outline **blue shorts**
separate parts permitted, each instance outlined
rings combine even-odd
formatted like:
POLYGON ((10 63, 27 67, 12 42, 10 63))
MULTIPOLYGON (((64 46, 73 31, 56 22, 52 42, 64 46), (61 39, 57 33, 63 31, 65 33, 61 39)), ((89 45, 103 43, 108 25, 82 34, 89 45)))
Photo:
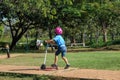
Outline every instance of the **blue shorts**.
POLYGON ((61 52, 61 56, 64 57, 66 54, 67 50, 66 46, 61 46, 63 47, 58 47, 58 49, 55 54, 57 57, 61 52))

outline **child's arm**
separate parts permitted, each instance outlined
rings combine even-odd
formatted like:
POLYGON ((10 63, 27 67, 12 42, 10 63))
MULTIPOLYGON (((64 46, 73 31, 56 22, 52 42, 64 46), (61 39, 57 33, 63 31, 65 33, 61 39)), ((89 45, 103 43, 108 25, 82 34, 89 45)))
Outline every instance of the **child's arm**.
POLYGON ((44 42, 48 43, 55 44, 55 42, 52 38, 51 40, 47 40, 44 42))

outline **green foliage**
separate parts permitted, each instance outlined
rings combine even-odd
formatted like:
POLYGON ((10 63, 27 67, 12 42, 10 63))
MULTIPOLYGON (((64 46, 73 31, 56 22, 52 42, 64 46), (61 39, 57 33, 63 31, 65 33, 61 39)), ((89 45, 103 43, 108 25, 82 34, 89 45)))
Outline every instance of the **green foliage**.
POLYGON ((113 41, 109 41, 105 43, 105 46, 116 45, 120 45, 120 40, 115 40, 113 41))
POLYGON ((62 11, 64 15, 66 14, 70 17, 71 14, 71 17, 80 17, 81 15, 81 13, 79 9, 71 7, 66 7, 68 8, 64 8, 62 11))
POLYGON ((9 44, 9 42, 0 42, 0 46, 6 47, 4 46, 7 44, 9 44))
MULTIPOLYGON (((49 33, 49 37, 52 38, 52 31, 54 27, 59 25, 62 26, 63 29, 65 33, 63 35, 70 39, 70 38, 74 36, 74 38, 79 36, 77 35, 81 35, 83 34, 92 35, 90 34, 96 35, 98 31, 99 32, 99 36, 103 36, 107 39, 107 35, 109 35, 114 34, 116 37, 117 33, 118 35, 120 30, 119 24, 120 26, 120 8, 119 10, 120 5, 120 1, 115 0, 109 1, 111 0, 96 0, 98 1, 92 0, 10 0, 3 0, 0 4, 0 23, 11 27, 11 33, 12 39, 11 46, 13 43, 13 46, 19 41, 26 32, 33 28, 35 29, 35 31, 33 31, 33 35, 34 34, 37 28, 43 29, 49 33), (105 34, 106 30, 108 32, 106 36, 104 36, 105 34), (2 20, 5 18, 6 18, 6 20, 2 20), (47 30, 49 27, 49 31, 47 30)), ((81 42, 89 42, 89 38, 87 35, 86 41, 82 41, 80 40, 85 40, 84 37, 78 41, 81 42)), ((95 43, 92 45, 96 46, 95 45, 99 47, 105 44, 101 42, 100 43, 100 44, 95 43)), ((92 39, 96 38, 97 37, 92 37, 92 39)), ((24 41, 26 39, 24 39, 20 41, 24 41)), ((117 36, 118 38, 119 36, 119 35, 117 36)), ((112 39, 108 40, 109 41, 112 39)))
POLYGON ((0 39, 2 39, 4 27, 0 24, 0 39))
POLYGON ((101 41, 97 43, 96 42, 92 42, 90 46, 90 47, 97 48, 102 47, 106 44, 105 43, 101 41))
POLYGON ((116 40, 112 41, 104 42, 101 41, 97 43, 93 43, 89 46, 96 48, 100 47, 104 47, 114 45, 120 45, 120 40, 116 40))
POLYGON ((4 28, 1 24, 0 27, 0 36, 2 32, 3 32, 4 28))

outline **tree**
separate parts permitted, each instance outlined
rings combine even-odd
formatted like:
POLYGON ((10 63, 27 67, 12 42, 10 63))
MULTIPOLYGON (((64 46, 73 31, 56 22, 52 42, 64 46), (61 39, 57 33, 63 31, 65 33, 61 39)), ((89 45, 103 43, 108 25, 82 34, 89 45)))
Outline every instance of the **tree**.
POLYGON ((52 32, 53 28, 57 27, 55 26, 59 26, 63 27, 63 19, 65 16, 63 12, 62 14, 62 10, 66 8, 71 5, 72 5, 73 0, 50 0, 50 2, 48 1, 47 0, 45 6, 47 7, 47 11, 48 11, 46 15, 45 13, 45 16, 43 20, 45 21, 43 23, 44 25, 47 29, 49 33, 49 38, 52 39, 52 34, 53 36, 52 32), (50 4, 50 6, 46 5, 49 4, 50 4))
MULTIPOLYGON (((51 39, 53 34, 52 33, 53 28, 55 28, 55 26, 62 26, 63 29, 67 31, 64 32, 69 31, 64 35, 71 35, 67 37, 74 37, 71 39, 75 40, 74 36, 79 34, 83 36, 82 37, 81 39, 85 44, 85 39, 89 39, 87 38, 89 37, 85 38, 83 35, 89 35, 92 37, 88 40, 92 41, 93 40, 97 40, 97 43, 99 38, 98 37, 102 34, 97 32, 103 32, 103 41, 106 42, 108 38, 107 39, 107 35, 111 34, 118 35, 119 33, 119 17, 120 13, 119 8, 119 1, 113 0, 89 0, 14 0, 8 1, 10 0, 5 0, 1 2, 0 3, 0 22, 10 27, 11 30, 12 40, 10 48, 12 50, 15 45, 28 30, 33 28, 36 29, 40 28, 46 30, 48 30, 49 34, 49 38, 51 39), (94 36, 97 35, 95 38, 91 36, 94 36), (2 19, 7 19, 5 20, 2 19)), ((37 40, 37 35, 36 38, 37 40)))
POLYGON ((10 49, 11 51, 16 44, 18 42, 28 29, 31 29, 37 26, 41 23, 42 12, 43 11, 44 14, 44 10, 42 10, 44 8, 43 4, 44 6, 44 1, 42 0, 34 0, 36 1, 30 0, 24 0, 26 1, 22 0, 21 1, 15 0, 8 1, 10 0, 6 0, 2 2, 0 7, 1 12, 0 16, 1 14, 1 19, 2 23, 10 27, 12 37, 12 41, 10 47, 10 49), (4 19, 2 18, 6 18, 6 22, 2 20, 4 19))
POLYGON ((120 25, 119 27, 120 23, 119 20, 120 22, 120 9, 119 11, 120 4, 119 6, 120 2, 118 1, 114 1, 116 2, 112 2, 112 3, 114 7, 111 8, 111 16, 109 20, 109 26, 108 30, 109 28, 109 33, 111 37, 111 40, 119 39, 119 35, 120 25))
MULTIPOLYGON (((108 41, 108 36, 107 38, 108 33, 111 23, 111 21, 113 21, 119 16, 114 17, 114 14, 117 14, 113 12, 115 8, 115 7, 112 2, 108 2, 103 4, 102 4, 98 12, 98 16, 99 24, 102 28, 103 36, 103 41, 106 42, 108 41), (114 18, 115 18, 115 19, 114 20, 114 18)), ((115 22, 114 21, 114 23, 115 23, 115 22)), ((114 27, 115 27, 115 26, 114 25, 114 27)))

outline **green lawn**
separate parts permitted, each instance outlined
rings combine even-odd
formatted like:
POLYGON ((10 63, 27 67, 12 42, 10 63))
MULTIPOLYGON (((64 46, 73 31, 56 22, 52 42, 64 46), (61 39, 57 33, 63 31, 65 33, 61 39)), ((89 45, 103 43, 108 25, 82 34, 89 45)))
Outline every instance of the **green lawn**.
MULTIPOLYGON (((67 57, 71 65, 71 67, 81 68, 90 69, 100 69, 115 70, 120 70, 120 51, 95 51, 93 52, 79 52, 71 53, 67 53, 67 57)), ((43 62, 44 58, 44 54, 40 53, 39 54, 37 53, 25 53, 23 53, 27 55, 25 55, 16 57, 8 59, 2 59, 0 60, 0 64, 18 65, 24 65, 37 66, 41 66, 41 65, 43 62)), ((46 65, 50 66, 53 62, 54 58, 54 54, 52 53, 48 53, 47 58, 47 60, 46 65)), ((59 56, 59 59, 58 64, 60 67, 64 67, 65 65, 65 64, 61 58, 61 56, 59 56)))

